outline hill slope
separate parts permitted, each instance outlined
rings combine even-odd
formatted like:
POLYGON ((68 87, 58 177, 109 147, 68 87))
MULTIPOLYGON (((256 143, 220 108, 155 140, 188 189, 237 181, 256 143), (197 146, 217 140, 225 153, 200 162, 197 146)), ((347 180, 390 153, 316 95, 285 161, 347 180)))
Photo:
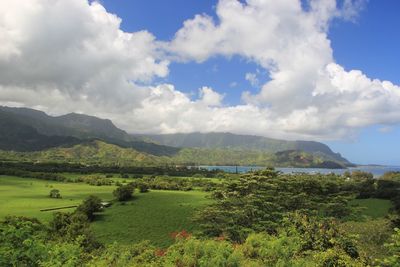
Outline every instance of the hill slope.
POLYGON ((97 117, 80 114, 72 113, 56 117, 50 116, 41 111, 26 108, 22 108, 0 107, 0 112, 6 115, 6 114, 13 115, 14 118, 18 118, 18 122, 35 128, 39 133, 50 136, 56 135, 61 136, 72 136, 81 139, 94 138, 98 138, 110 140, 119 140, 130 141, 131 137, 124 131, 116 127, 110 120, 97 118, 97 117))
POLYGON ((73 113, 57 117, 50 116, 43 112, 32 109, 24 108, 0 107, 0 116, 1 120, 0 135, 0 149, 20 151, 37 151, 48 148, 66 145, 68 146, 89 140, 98 139, 127 148, 133 148, 139 151, 159 156, 170 156, 175 154, 180 150, 177 148, 164 146, 146 142, 136 139, 117 127, 109 120, 86 115, 73 113))
POLYGON ((113 166, 162 166, 166 164, 175 165, 248 165, 284 167, 320 167, 339 168, 343 165, 330 161, 325 161, 324 159, 302 151, 288 151, 272 153, 250 150, 217 149, 197 148, 186 148, 179 151, 175 156, 169 157, 164 156, 160 157, 140 152, 130 148, 125 148, 97 140, 93 140, 68 147, 58 147, 40 151, 28 152, 20 152, 4 151, 0 150, 0 160, 7 161, 19 161, 49 163, 76 163, 90 165, 113 166))
POLYGON ((190 148, 203 148, 212 149, 217 148, 222 149, 247 150, 270 153, 274 153, 282 151, 289 151, 293 150, 298 151, 304 151, 327 160, 339 162, 346 165, 351 163, 338 153, 334 153, 328 146, 322 143, 311 141, 291 141, 281 140, 257 136, 245 135, 238 135, 230 133, 192 133, 184 134, 180 133, 178 134, 150 135, 135 135, 139 138, 143 138, 143 140, 152 141, 159 144, 168 146, 190 148))
POLYGON ((76 144, 80 142, 80 140, 76 138, 69 136, 48 136, 40 133, 34 128, 19 121, 18 117, 14 116, 10 114, 5 114, 0 111, 0 149, 5 150, 28 151, 44 150, 52 147, 63 146, 67 145, 68 146, 76 144))
POLYGON ((0 151, 0 157, 2 160, 15 161, 23 160, 29 162, 37 162, 67 163, 108 166, 129 166, 160 165, 168 161, 168 158, 160 157, 155 156, 137 151, 131 148, 123 148, 116 145, 110 144, 97 140, 84 142, 70 147, 58 147, 40 151, 28 152, 22 152, 0 151))

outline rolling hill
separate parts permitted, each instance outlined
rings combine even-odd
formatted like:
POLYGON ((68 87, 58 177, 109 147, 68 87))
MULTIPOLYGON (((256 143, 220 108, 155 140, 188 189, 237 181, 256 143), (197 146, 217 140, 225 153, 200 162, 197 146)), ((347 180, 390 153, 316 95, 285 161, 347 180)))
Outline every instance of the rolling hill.
POLYGON ((0 159, 10 161, 17 161, 22 159, 27 162, 42 163, 61 163, 78 164, 91 165, 114 166, 148 166, 161 165, 168 161, 168 158, 160 157, 137 151, 131 148, 125 148, 98 140, 91 140, 68 147, 56 147, 40 151, 20 152, 0 151, 0 159))

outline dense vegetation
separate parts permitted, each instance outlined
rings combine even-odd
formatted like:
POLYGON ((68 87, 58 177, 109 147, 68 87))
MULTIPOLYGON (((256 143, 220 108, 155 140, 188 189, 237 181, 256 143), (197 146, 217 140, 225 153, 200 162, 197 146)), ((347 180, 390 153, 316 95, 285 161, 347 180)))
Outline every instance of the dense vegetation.
POLYGON ((258 136, 244 135, 240 135, 229 133, 210 132, 212 133, 190 133, 186 134, 182 133, 174 134, 148 135, 140 135, 138 136, 154 142, 168 146, 188 148, 223 149, 232 149, 236 151, 256 151, 271 154, 282 151, 303 151, 309 154, 318 154, 325 160, 338 162, 344 164, 348 164, 350 163, 339 154, 333 153, 329 147, 322 143, 309 141, 291 141, 281 140, 258 136))
POLYGON ((302 151, 292 150, 272 153, 254 150, 244 150, 217 148, 212 149, 204 148, 184 148, 172 156, 158 156, 141 152, 131 148, 127 148, 97 140, 93 140, 67 147, 59 147, 33 152, 20 152, 0 150, 0 158, 4 161, 20 161, 49 163, 57 163, 61 164, 65 162, 77 164, 108 166, 118 166, 122 167, 143 166, 186 165, 255 165, 261 166, 300 167, 342 168, 347 165, 346 163, 327 158, 319 154, 313 154, 302 151))
POLYGON ((202 177, 216 177, 223 173, 219 170, 209 170, 202 168, 179 166, 158 166, 154 167, 150 166, 132 166, 128 167, 120 166, 108 166, 90 165, 63 163, 35 163, 33 164, 29 162, 0 162, 0 175, 11 175, 23 177, 32 177, 40 179, 47 179, 44 177, 49 177, 49 180, 59 180, 68 179, 61 174, 66 172, 82 174, 103 173, 113 174, 118 173, 125 176, 128 173, 137 178, 143 175, 152 175, 187 176, 199 175, 202 177))
MULTIPOLYGON (((399 266, 400 232, 392 229, 399 226, 400 173, 389 173, 378 179, 373 179, 369 173, 356 172, 343 175, 283 175, 271 168, 239 176, 222 175, 212 180, 196 176, 191 178, 135 175, 131 176, 103 174, 103 179, 111 179, 120 186, 111 185, 95 186, 96 190, 103 188, 108 190, 108 199, 115 198, 123 202, 116 202, 109 208, 103 208, 99 197, 87 196, 73 212, 56 212, 48 223, 21 217, 7 217, 0 225, 0 266, 215 266, 399 266), (203 203, 209 206, 197 210, 192 223, 175 224, 164 219, 184 212, 182 218, 187 217, 197 204, 202 202, 199 189, 209 191, 210 199, 203 203), (168 231, 174 239, 167 240, 167 232, 158 230, 157 225, 169 224, 168 231), (153 188, 168 190, 170 185, 179 186, 173 190, 186 190, 189 185, 192 191, 163 191, 156 192, 153 188), (118 236, 119 243, 113 243, 106 234, 118 236), (139 193, 142 184, 146 186, 150 193, 139 193), (147 239, 163 239, 163 242, 140 242, 147 239), (129 198, 118 198, 127 193, 129 198), (372 208, 380 211, 371 213, 372 208), (130 197, 134 187, 136 192, 130 197)), ((64 201, 70 196, 64 186, 78 187, 91 185, 53 181, 63 198, 51 198, 47 195, 52 188, 42 188, 45 201, 64 201)), ((79 179, 79 174, 62 174, 70 179, 79 179)), ((29 178, 10 178, 6 181, 20 180, 29 182, 29 178)))

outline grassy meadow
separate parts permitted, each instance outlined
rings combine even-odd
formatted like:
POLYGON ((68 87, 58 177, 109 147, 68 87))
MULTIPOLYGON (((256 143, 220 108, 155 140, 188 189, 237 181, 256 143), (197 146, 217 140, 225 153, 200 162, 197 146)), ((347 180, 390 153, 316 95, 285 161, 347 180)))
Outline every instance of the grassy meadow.
POLYGON ((92 225, 97 237, 104 243, 111 243, 115 241, 122 244, 126 244, 139 242, 143 240, 150 240, 155 246, 164 247, 172 244, 173 240, 170 235, 173 232, 185 230, 189 232, 196 231, 196 225, 192 223, 190 219, 194 211, 209 203, 210 200, 206 198, 206 193, 198 191, 190 191, 186 192, 180 191, 154 191, 147 193, 135 193, 133 200, 123 203, 115 203, 109 208, 96 217, 96 219, 92 225))
MULTIPOLYGON (((82 183, 66 183, 54 181, 49 181, 27 178, 4 176, 0 176, 0 219, 8 215, 13 215, 35 217, 46 222, 52 218, 52 211, 41 212, 40 209, 61 207, 65 206, 78 205, 89 195, 95 195, 105 200, 113 200, 112 192, 115 186, 93 186, 82 183), (59 189, 62 197, 63 198, 59 199, 50 198, 49 193, 51 189, 59 189)), ((74 209, 66 209, 62 211, 71 211, 74 209)))
POLYGON ((350 206, 361 207, 360 211, 362 215, 370 217, 374 219, 382 218, 388 214, 389 210, 392 206, 391 200, 373 198, 369 198, 367 199, 355 199, 350 201, 350 206))
MULTIPOLYGON (((119 242, 124 244, 133 243, 143 240, 150 240, 155 246, 166 246, 172 244, 171 232, 184 230, 191 232, 196 230, 196 226, 190 221, 195 210, 207 204, 210 200, 206 198, 206 193, 198 191, 165 191, 153 190, 147 193, 134 193, 134 199, 122 204, 117 202, 97 215, 92 227, 100 241, 107 243, 119 242)), ((52 217, 53 211, 40 212, 41 209, 78 205, 89 195, 95 195, 104 200, 114 200, 112 193, 116 186, 94 186, 83 183, 67 183, 9 176, 0 176, 0 219, 8 215, 35 217, 45 222, 49 221, 52 217), (49 198, 49 191, 55 188, 61 191, 62 199, 49 198)), ((123 178, 111 178, 122 183, 123 178)), ((74 208, 58 210, 59 211, 73 211, 74 208)), ((70 178, 78 177, 79 175, 70 174, 70 178)))

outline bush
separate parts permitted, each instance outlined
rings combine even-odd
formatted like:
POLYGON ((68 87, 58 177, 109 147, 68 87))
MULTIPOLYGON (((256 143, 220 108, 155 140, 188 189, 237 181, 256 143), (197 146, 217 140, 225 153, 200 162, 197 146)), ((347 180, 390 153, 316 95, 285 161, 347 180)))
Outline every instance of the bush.
POLYGON ((89 196, 82 204, 78 206, 77 211, 77 212, 81 212, 86 215, 89 220, 92 221, 94 218, 94 213, 97 212, 101 211, 102 206, 101 204, 101 200, 99 197, 95 196, 91 195, 93 196, 89 196))
POLYGON ((385 244, 385 248, 389 251, 389 256, 379 260, 378 261, 379 266, 388 267, 400 267, 400 229, 396 228, 395 227, 394 233, 388 243, 385 244))
POLYGON ((81 212, 68 213, 62 212, 54 212, 52 222, 51 220, 49 224, 50 228, 50 233, 53 238, 57 238, 61 240, 69 242, 73 242, 79 240, 81 244, 85 251, 90 251, 99 248, 101 245, 96 239, 92 231, 91 231, 89 222, 87 216, 81 212))
POLYGON ((149 186, 146 184, 143 183, 138 185, 138 190, 139 188, 140 193, 145 193, 149 192, 149 186))
POLYGON ((121 186, 120 186, 116 189, 113 191, 113 195, 115 196, 118 201, 124 201, 128 200, 132 198, 133 191, 133 187, 129 185, 123 185, 121 186))
POLYGON ((85 256, 81 246, 77 241, 75 242, 66 243, 65 240, 52 240, 53 236, 49 235, 45 225, 41 224, 38 220, 22 217, 7 217, 4 222, 0 222, 0 266, 30 266, 34 267, 39 266, 83 266, 83 260, 85 256))
POLYGON ((49 194, 49 197, 52 198, 62 198, 59 190, 57 189, 52 189, 49 194))

